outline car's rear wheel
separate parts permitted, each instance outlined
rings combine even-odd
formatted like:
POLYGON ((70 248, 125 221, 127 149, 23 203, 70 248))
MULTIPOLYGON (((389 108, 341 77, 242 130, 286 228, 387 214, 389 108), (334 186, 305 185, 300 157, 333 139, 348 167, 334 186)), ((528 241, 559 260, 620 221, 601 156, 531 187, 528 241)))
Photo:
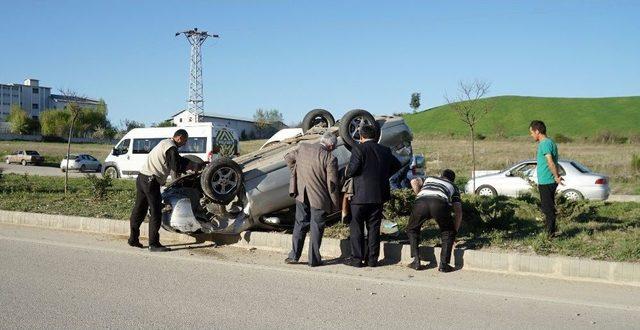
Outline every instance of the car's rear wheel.
POLYGON ((103 176, 109 176, 112 178, 120 178, 117 168, 113 166, 110 166, 105 169, 103 176))
POLYGON ((86 170, 86 165, 83 164, 83 166, 82 164, 79 170, 81 172, 85 172, 86 170))
POLYGON ((26 160, 22 160, 21 163, 24 167, 25 166, 27 165, 27 161, 26 160))
POLYGON ((65 168, 61 168, 61 170, 63 173, 66 172, 65 168))
POLYGON ((307 113, 303 119, 302 126, 303 132, 305 132, 312 128, 316 126, 327 128, 332 126, 335 124, 335 120, 333 116, 329 111, 322 109, 314 109, 307 113))
POLYGON ((584 199, 583 195, 578 191, 576 190, 570 189, 563 191, 562 195, 565 199, 573 201, 576 201, 584 199))
POLYGON ((489 185, 482 185, 476 189, 476 194, 480 196, 492 197, 496 197, 497 196, 497 192, 494 187, 493 187, 489 185))
POLYGON ((374 138, 377 142, 380 138, 380 127, 372 114, 365 110, 360 109, 356 109, 348 112, 341 118, 339 131, 340 135, 348 149, 357 144, 359 144, 360 136, 360 129, 366 125, 369 125, 374 127, 376 135, 374 138))
POLYGON ((236 162, 229 158, 225 157, 221 157, 214 160, 206 167, 201 175, 201 186, 205 195, 216 203, 221 204, 227 204, 235 198, 243 183, 243 175, 242 168, 236 162))

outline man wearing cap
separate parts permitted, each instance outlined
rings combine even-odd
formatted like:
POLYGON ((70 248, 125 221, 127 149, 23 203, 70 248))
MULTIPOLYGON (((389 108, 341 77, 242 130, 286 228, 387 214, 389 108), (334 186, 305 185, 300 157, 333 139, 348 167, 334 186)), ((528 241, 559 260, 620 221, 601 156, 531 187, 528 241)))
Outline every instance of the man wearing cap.
POLYGON ((417 196, 406 230, 410 242, 411 250, 411 255, 415 260, 408 266, 416 270, 421 270, 419 251, 419 246, 421 235, 421 226, 428 220, 432 218, 437 222, 441 232, 441 250, 440 261, 438 269, 441 272, 450 272, 456 269, 449 265, 453 246, 456 234, 460 226, 462 218, 462 209, 460 195, 458 188, 454 184, 455 176, 455 172, 449 169, 445 169, 442 173, 441 177, 426 177, 423 181, 418 178, 412 180, 412 186, 417 196), (455 222, 452 216, 452 209, 455 214, 455 222))
POLYGON ((149 153, 146 161, 138 174, 136 182, 136 196, 135 203, 130 216, 130 236, 128 240, 128 244, 133 247, 143 248, 143 246, 139 241, 140 231, 140 227, 148 212, 150 216, 149 225, 149 251, 154 252, 162 252, 171 250, 160 243, 159 231, 161 224, 161 200, 160 187, 165 184, 167 179, 170 174, 175 178, 184 171, 185 166, 188 161, 179 155, 178 148, 186 144, 188 139, 188 135, 187 131, 183 129, 179 129, 174 134, 172 138, 165 139, 159 142, 149 153))

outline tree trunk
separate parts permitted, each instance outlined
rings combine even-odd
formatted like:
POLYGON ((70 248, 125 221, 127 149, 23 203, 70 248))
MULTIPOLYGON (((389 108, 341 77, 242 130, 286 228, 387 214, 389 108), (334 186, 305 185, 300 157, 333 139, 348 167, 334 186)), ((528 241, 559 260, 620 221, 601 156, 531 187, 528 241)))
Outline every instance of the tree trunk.
POLYGON ((476 189, 475 175, 476 167, 475 148, 475 144, 474 127, 470 126, 471 141, 472 157, 472 171, 473 193, 475 193, 476 189))
POLYGON ((68 168, 69 162, 70 152, 71 140, 73 131, 73 127, 75 123, 77 116, 78 115, 73 115, 73 118, 70 126, 68 138, 67 152, 66 155, 66 168, 65 173, 64 188, 64 192, 65 196, 67 196, 68 188, 68 182, 69 166, 68 168))

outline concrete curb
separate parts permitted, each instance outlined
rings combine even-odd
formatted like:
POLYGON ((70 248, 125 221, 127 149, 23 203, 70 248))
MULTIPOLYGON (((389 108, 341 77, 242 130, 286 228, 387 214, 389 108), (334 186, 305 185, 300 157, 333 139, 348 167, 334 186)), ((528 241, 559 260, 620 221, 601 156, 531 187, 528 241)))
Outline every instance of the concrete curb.
MULTIPOLYGON (((640 263, 616 262, 600 261, 581 258, 527 255, 515 253, 503 253, 456 249, 454 253, 455 265, 459 268, 515 274, 544 276, 562 279, 580 280, 640 286, 640 263)), ((8 211, 0 210, 0 223, 9 224, 113 235, 129 235, 129 221, 106 219, 8 211)), ((291 235, 271 232, 245 232, 238 236, 222 235, 201 235, 191 236, 161 231, 161 240, 188 243, 213 241, 219 244, 227 244, 243 247, 282 252, 284 257, 291 247, 291 235)), ((383 241, 381 248, 381 264, 407 264, 411 262, 409 245, 383 241)), ((333 257, 344 257, 350 255, 349 240, 324 238, 321 250, 324 258, 333 257)), ((421 247, 421 259, 436 264, 441 249, 432 247, 421 247)), ((148 230, 147 223, 143 223, 141 230, 143 238, 148 230)), ((307 242, 302 256, 307 255, 307 242)))

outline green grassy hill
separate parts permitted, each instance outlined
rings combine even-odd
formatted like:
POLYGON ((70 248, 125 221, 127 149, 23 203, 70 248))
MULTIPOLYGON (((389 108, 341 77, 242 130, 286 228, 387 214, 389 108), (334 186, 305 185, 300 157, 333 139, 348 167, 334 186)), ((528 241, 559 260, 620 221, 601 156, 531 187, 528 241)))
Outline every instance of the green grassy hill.
MULTIPOLYGON (((510 96, 499 96, 485 99, 494 103, 494 110, 482 118, 477 127, 478 132, 486 136, 522 136, 528 134, 528 126, 531 120, 538 119, 546 123, 549 135, 554 136, 559 133, 573 138, 586 137, 592 137, 600 133, 607 131, 620 136, 640 135, 640 96, 626 97, 594 98, 562 98, 540 97, 510 96)), ((439 134, 452 134, 459 135, 468 134, 468 127, 458 119, 457 115, 448 105, 444 105, 414 114, 405 115, 404 118, 414 133, 439 134)))

